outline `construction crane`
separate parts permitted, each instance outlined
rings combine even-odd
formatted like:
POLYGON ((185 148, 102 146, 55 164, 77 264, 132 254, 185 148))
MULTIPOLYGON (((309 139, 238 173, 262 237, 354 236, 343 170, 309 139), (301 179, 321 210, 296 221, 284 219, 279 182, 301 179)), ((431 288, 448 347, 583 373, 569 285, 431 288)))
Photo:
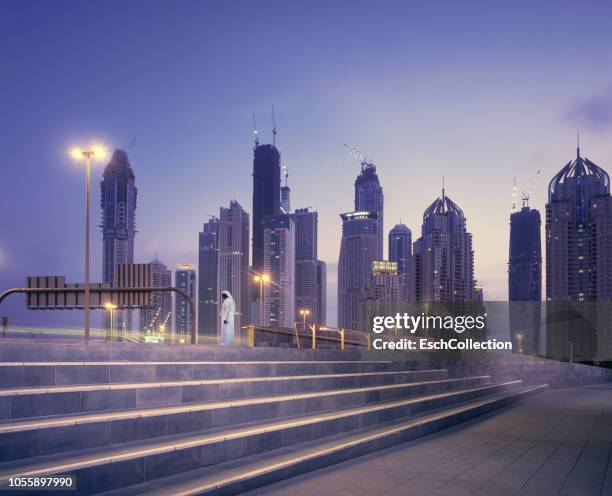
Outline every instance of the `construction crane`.
POLYGON ((259 141, 258 132, 256 124, 255 114, 253 113, 252 117, 253 125, 253 130, 255 142, 255 143, 256 148, 259 144, 259 141))
POLYGON ((372 160, 363 155, 359 151, 356 147, 350 148, 345 143, 344 146, 353 158, 360 163, 362 171, 367 167, 373 165, 372 160))
POLYGON ((535 188, 535 186, 540 175, 540 170, 539 168, 535 176, 527 193, 524 192, 522 196, 522 206, 524 207, 528 207, 529 205, 529 199, 535 188))
POLYGON ((128 154, 130 154, 134 149, 134 147, 136 140, 135 136, 131 141, 130 145, 128 149, 128 154))
POLYGON ((288 185, 288 178, 289 174, 287 165, 285 164, 282 165, 282 170, 285 180, 285 187, 289 186, 288 185))
POLYGON ((517 203, 518 197, 516 180, 516 176, 514 176, 514 179, 512 193, 512 212, 516 212, 517 203))
POLYGON ((271 108, 272 120, 273 127, 272 131, 273 137, 273 146, 275 146, 276 140, 277 130, 275 118, 274 109, 273 104, 271 104, 271 108))

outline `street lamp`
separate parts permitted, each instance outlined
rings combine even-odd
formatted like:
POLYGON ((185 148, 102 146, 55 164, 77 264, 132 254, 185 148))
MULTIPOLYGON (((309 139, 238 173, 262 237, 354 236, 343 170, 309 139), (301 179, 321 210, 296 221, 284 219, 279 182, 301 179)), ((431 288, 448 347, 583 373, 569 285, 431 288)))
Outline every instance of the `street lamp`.
POLYGON ((112 335, 113 323, 113 312, 117 307, 118 306, 110 302, 109 302, 105 304, 105 308, 109 311, 109 316, 110 324, 109 326, 110 330, 109 339, 112 335))
POLYGON ((90 303, 89 299, 90 289, 89 275, 90 269, 90 205, 91 160, 94 156, 101 160, 105 159, 106 151, 102 146, 94 145, 87 150, 83 150, 79 148, 73 148, 70 153, 73 159, 78 160, 85 158, 86 164, 86 211, 85 256, 85 270, 84 293, 84 326, 85 342, 89 341, 90 328, 89 321, 90 303))
POLYGON ((299 314, 303 316, 303 326, 304 332, 306 329, 306 320, 308 315, 310 314, 310 310, 308 309, 300 309, 299 312, 299 314))
POLYGON ((259 289, 260 311, 260 325, 263 325, 264 321, 264 314, 263 293, 263 289, 264 283, 270 282, 270 275, 263 273, 265 274, 258 274, 254 276, 253 281, 259 283, 259 289))

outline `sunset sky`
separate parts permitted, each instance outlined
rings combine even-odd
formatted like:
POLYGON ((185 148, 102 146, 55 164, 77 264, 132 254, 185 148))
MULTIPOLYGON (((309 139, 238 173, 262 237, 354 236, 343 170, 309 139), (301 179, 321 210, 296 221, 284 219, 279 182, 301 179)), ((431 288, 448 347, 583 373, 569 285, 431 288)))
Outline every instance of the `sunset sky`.
MULTIPOLYGON (((582 154, 612 173, 612 3, 601 1, 509 2, 277 1, 106 1, 102 2, 5 0, 0 5, 0 290, 23 285, 26 275, 66 275, 70 282, 83 281, 84 219, 84 167, 66 154, 71 145, 99 141, 111 148, 126 148, 137 138, 130 156, 138 190, 136 262, 149 262, 156 254, 172 270, 181 262, 197 263, 197 238, 206 217, 234 199, 252 213, 252 116, 255 112, 262 142, 271 141, 270 103, 274 104, 282 162, 288 166, 293 208, 311 206, 319 211, 319 257, 328 262, 328 321, 336 322, 336 273, 340 240, 340 213, 353 209, 353 182, 360 168, 342 145, 356 146, 375 162, 385 195, 385 235, 401 219, 419 237, 423 210, 439 195, 444 175, 447 195, 464 210, 474 239, 476 274, 487 300, 507 300, 508 227, 513 176, 526 191, 539 168, 542 172, 530 205, 543 210, 548 180, 576 154, 576 132, 580 130, 582 154)), ((25 310, 22 296, 3 302, 0 312, 20 324, 80 322, 79 312, 33 314, 25 310)), ((92 281, 101 281, 100 180, 104 164, 95 164, 92 181, 92 281)))

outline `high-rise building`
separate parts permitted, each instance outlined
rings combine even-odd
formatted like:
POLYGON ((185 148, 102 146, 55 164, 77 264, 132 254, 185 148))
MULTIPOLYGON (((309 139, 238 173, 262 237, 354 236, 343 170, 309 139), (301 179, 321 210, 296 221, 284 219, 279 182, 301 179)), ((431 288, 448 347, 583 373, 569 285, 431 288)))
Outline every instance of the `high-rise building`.
POLYGON ((200 336, 217 337, 218 331, 218 262, 219 240, 219 219, 213 217, 208 222, 203 225, 203 230, 199 234, 199 254, 198 271, 199 275, 198 284, 198 332, 200 336))
POLYGON ((317 259, 318 229, 318 213, 305 208, 295 210, 292 215, 295 222, 295 264, 296 268, 295 279, 295 322, 301 319, 299 312, 304 308, 310 311, 309 321, 314 323, 325 324, 325 308, 325 288, 320 287, 325 284, 325 264, 317 259))
POLYGON ((546 211, 546 288, 547 356, 556 359, 583 361, 608 360, 612 359, 612 317, 609 303, 612 298, 612 217, 609 176, 607 172, 586 158, 581 157, 578 146, 576 159, 567 163, 549 183, 546 211))
POLYGON ((264 268, 263 272, 269 276, 270 282, 264 286, 264 325, 277 328, 291 328, 295 321, 295 223, 292 215, 282 214, 280 215, 267 217, 264 222, 264 268))
POLYGON ((317 264, 317 301, 318 323, 323 326, 327 324, 326 314, 327 294, 326 263, 318 259, 317 264))
MULTIPOLYGON (((102 278, 104 283, 114 283, 117 264, 134 263, 134 240, 136 231, 135 220, 135 214, 137 203, 137 191, 134 174, 125 151, 117 149, 113 153, 112 158, 105 168, 100 185, 101 189, 101 225, 103 241, 103 259, 102 278)), ((112 322, 115 330, 128 331, 132 326, 130 310, 115 310, 113 314, 112 322)), ((107 331, 110 327, 110 317, 104 313, 104 326, 107 331)))
POLYGON ((404 280, 404 276, 400 271, 397 262, 385 261, 373 261, 371 267, 370 282, 364 298, 361 304, 360 325, 359 329, 364 330, 371 330, 372 326, 372 317, 376 315, 393 315, 400 311, 400 306, 404 298, 404 293, 405 287, 404 280))
POLYGON ((389 255, 389 261, 397 263, 397 269, 402 276, 402 282, 403 286, 402 293, 402 299, 408 301, 412 299, 411 292, 412 285, 409 280, 409 276, 411 272, 412 252, 412 236, 411 231, 405 224, 398 224, 393 227, 389 233, 388 243, 389 255))
POLYGON ((264 222, 267 216, 275 216, 281 214, 280 201, 280 189, 281 181, 280 154, 277 148, 273 145, 268 144, 260 145, 256 142, 254 150, 253 175, 253 243, 252 247, 253 253, 253 269, 259 273, 263 272, 264 248, 264 222))
POLYGON ((472 235, 467 231, 464 213, 445 193, 444 188, 441 195, 424 211, 421 237, 414 244, 412 283, 414 287, 413 294, 417 302, 448 301, 479 301, 482 297, 478 290, 474 276, 474 256, 472 248, 472 235))
MULTIPOLYGON (((229 208, 220 207, 219 224, 218 275, 217 294, 218 305, 217 312, 217 320, 220 316, 222 302, 221 293, 227 290, 232 294, 236 307, 236 314, 234 323, 236 332, 244 325, 248 324, 249 300, 249 215, 240 205, 237 201, 231 201, 229 208)), ((218 324, 220 329, 220 320, 218 324)))
POLYGON ((342 224, 342 235, 338 267, 338 327, 359 330, 360 320, 360 304, 366 297, 370 282, 372 262, 378 259, 377 255, 380 246, 379 241, 380 237, 377 213, 373 211, 361 211, 341 214, 342 224))
POLYGON ((509 295, 509 301, 541 301, 541 291, 542 275, 541 238, 540 234, 541 222, 539 210, 532 209, 525 205, 521 210, 511 214, 510 221, 510 239, 508 273, 509 295))
POLYGON ((376 220, 378 224, 377 233, 377 242, 375 259, 383 260, 383 238, 384 228, 383 221, 384 201, 383 190, 380 184, 375 165, 371 162, 364 159, 361 164, 361 172, 357 177, 354 184, 355 188, 355 212, 372 212, 376 214, 376 220))
MULTIPOLYGON (((170 292, 155 292, 151 294, 151 308, 140 309, 140 320, 141 330, 156 333, 170 333, 172 330, 172 321, 171 317, 172 311, 172 297, 170 292)), ((157 288, 172 286, 172 273, 157 257, 149 263, 151 267, 152 287, 157 288)))
MULTIPOLYGON (((175 297, 175 333, 187 336, 191 334, 192 327, 195 323, 191 321, 190 305, 185 297, 177 293, 175 297)), ((195 299, 196 277, 196 272, 192 264, 179 264, 175 272, 175 287, 184 291, 194 300, 195 299)))
POLYGON ((605 288, 606 280, 612 277, 612 268, 605 265, 610 255, 601 252, 597 249, 610 240, 610 233, 605 231, 605 215, 598 212, 605 206, 610 194, 610 179, 608 173, 589 160, 580 156, 580 151, 578 147, 576 160, 568 162, 550 182, 548 190, 548 202, 546 206, 546 297, 548 301, 572 300, 577 301, 595 301, 606 296, 597 290, 605 288))

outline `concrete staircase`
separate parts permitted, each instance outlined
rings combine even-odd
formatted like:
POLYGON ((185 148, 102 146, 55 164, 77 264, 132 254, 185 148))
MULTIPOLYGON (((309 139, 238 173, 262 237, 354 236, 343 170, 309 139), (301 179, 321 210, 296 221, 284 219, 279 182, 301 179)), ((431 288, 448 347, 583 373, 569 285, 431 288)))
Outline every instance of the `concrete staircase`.
POLYGON ((234 494, 406 441, 448 427, 518 401, 545 388, 541 385, 523 386, 519 379, 493 383, 489 376, 449 377, 446 370, 411 370, 411 363, 387 360, 385 356, 333 351, 312 353, 293 350, 223 350, 202 347, 158 348, 125 346, 101 347, 48 348, 45 362, 43 349, 0 345, 0 482, 10 477, 67 474, 76 475, 76 490, 65 494, 234 494))

